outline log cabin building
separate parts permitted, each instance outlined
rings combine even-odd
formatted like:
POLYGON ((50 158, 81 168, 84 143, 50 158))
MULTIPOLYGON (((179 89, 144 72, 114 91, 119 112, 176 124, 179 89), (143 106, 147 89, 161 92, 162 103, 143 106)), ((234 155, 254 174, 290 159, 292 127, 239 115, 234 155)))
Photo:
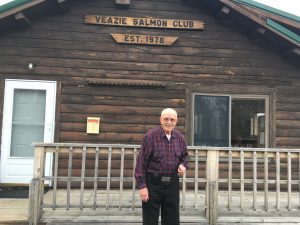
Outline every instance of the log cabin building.
MULTIPOLYGON (((146 131, 158 125, 161 110, 167 106, 177 110, 179 116, 178 129, 185 135, 188 145, 260 148, 300 148, 300 18, 250 0, 127 0, 123 1, 113 0, 16 0, 0 7, 0 97, 1 172, 0 183, 29 183, 31 177, 34 151, 31 142, 55 142, 140 144, 146 131)), ((67 157, 61 156, 59 173, 66 173, 67 157)), ((74 160, 74 174, 81 160, 78 155, 78 161, 74 160)))

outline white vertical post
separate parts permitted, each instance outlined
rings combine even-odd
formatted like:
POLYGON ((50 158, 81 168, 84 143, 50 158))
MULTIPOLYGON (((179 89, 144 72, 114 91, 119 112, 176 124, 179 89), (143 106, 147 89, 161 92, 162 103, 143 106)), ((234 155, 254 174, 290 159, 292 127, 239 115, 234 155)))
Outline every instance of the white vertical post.
POLYGON ((68 156, 68 169, 67 186, 67 198, 66 209, 69 210, 70 208, 70 196, 71 184, 72 168, 73 151, 73 147, 71 146, 69 147, 68 156))
POLYGON ((80 189, 80 209, 82 210, 84 206, 83 207, 84 202, 83 204, 84 199, 85 177, 86 158, 86 154, 87 150, 86 147, 83 147, 82 157, 82 161, 81 176, 80 180, 81 184, 80 189))
POLYGON ((119 200, 119 209, 122 209, 122 204, 123 194, 124 178, 124 164, 125 154, 125 150, 123 147, 121 150, 121 160, 120 175, 120 185, 119 200))
POLYGON ((97 196, 98 178, 99 162, 99 147, 96 147, 95 154, 95 161, 94 178, 94 192, 93 209, 95 210, 97 207, 97 196))
POLYGON ((111 167, 112 151, 112 147, 109 147, 108 154, 108 161, 107 176, 107 182, 106 197, 106 209, 109 209, 110 191, 111 174, 111 167))
POLYGON ((244 151, 241 151, 240 154, 240 209, 243 210, 244 210, 244 151))
POLYGON ((279 210, 280 208, 280 154, 277 150, 276 155, 276 209, 279 210))
POLYGON ((52 208, 52 209, 56 209, 57 192, 57 186, 58 178, 57 180, 58 174, 58 164, 59 152, 59 148, 57 145, 56 148, 54 155, 55 154, 54 171, 54 178, 53 191, 52 208))
POLYGON ((182 177, 182 209, 185 210, 186 206, 186 173, 184 173, 182 177))
POLYGON ((45 151, 44 147, 35 147, 34 163, 34 167, 33 178, 31 184, 30 191, 29 212, 29 220, 30 224, 35 225, 39 223, 41 216, 41 211, 42 213, 41 207, 43 200, 44 184, 43 180, 45 167, 45 151))
POLYGON ((134 148, 133 153, 133 177, 132 186, 133 190, 132 194, 133 192, 132 197, 132 210, 136 209, 135 208, 135 200, 136 186, 135 175, 134 177, 136 164, 137 156, 137 148, 134 148))
POLYGON ((198 164, 199 159, 198 154, 198 149, 196 149, 195 152, 195 175, 194 179, 195 177, 194 186, 194 208, 197 209, 198 207, 198 176, 199 178, 198 169, 199 169, 198 164))
POLYGON ((256 211, 257 209, 257 198, 256 200, 257 192, 257 154, 255 150, 253 153, 253 210, 256 211))
POLYGON ((208 203, 208 208, 209 224, 216 224, 216 223, 218 216, 218 183, 219 163, 219 151, 215 150, 209 150, 207 153, 207 162, 206 166, 207 166, 206 170, 206 174, 208 183, 208 198, 209 196, 208 203))
POLYGON ((268 175, 269 177, 268 172, 268 153, 266 150, 264 153, 264 199, 265 211, 268 211, 269 206, 268 205, 268 184, 269 182, 268 175))
POLYGON ((232 196, 232 152, 230 149, 229 154, 228 175, 228 210, 231 210, 232 196))
POLYGON ((292 170, 291 155, 291 154, 289 151, 287 154, 287 164, 288 162, 287 167, 288 167, 287 169, 288 185, 288 189, 287 187, 288 193, 288 210, 291 210, 291 195, 292 183, 291 185, 292 179, 292 175, 291 177, 292 170))

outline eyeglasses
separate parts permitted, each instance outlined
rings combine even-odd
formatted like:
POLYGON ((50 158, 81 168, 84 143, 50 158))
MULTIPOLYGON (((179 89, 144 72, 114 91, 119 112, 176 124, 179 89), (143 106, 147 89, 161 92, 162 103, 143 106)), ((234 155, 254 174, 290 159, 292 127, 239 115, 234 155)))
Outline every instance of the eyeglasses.
POLYGON ((165 117, 164 119, 163 117, 163 121, 166 122, 170 121, 171 123, 175 123, 176 119, 172 118, 165 117))

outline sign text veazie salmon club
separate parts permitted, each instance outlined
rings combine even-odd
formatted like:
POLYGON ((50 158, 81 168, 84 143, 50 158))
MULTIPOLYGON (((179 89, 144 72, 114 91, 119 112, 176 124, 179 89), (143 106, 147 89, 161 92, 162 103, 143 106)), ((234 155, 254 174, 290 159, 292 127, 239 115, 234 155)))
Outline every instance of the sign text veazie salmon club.
POLYGON ((189 29, 200 30, 204 29, 204 24, 202 21, 194 20, 187 20, 171 19, 149 18, 126 17, 112 16, 89 15, 84 16, 84 23, 89 24, 109 25, 114 26, 118 26, 141 27, 158 28, 171 29, 189 29))

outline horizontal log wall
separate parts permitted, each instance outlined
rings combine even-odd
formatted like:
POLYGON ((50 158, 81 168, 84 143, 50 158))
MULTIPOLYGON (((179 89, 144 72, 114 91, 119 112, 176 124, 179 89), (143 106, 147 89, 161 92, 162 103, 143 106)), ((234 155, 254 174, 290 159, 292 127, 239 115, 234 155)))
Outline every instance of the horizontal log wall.
MULTIPOLYGON (((160 110, 167 106, 175 108, 178 111, 179 117, 184 118, 185 94, 184 90, 160 88, 141 88, 105 86, 87 87, 70 86, 67 82, 62 85, 60 138, 63 142, 110 143, 140 143, 146 131, 151 128, 156 127, 159 123, 160 110), (94 135, 90 135, 86 134, 86 124, 87 116, 100 117, 100 134, 94 135)), ((178 125, 178 129, 184 133, 184 120, 180 119, 178 125)))
POLYGON ((299 85, 294 84, 294 87, 280 86, 276 88, 277 92, 277 106, 276 104, 277 112, 277 134, 276 132, 277 140, 277 146, 299 146, 300 144, 300 102, 299 95, 300 97, 299 85))
MULTIPOLYGON (((276 124, 272 124, 275 134, 274 147, 300 147, 300 113, 299 86, 300 82, 299 69, 286 62, 275 52, 257 46, 242 32, 240 27, 234 24, 220 24, 213 18, 214 13, 195 1, 184 5, 183 0, 133 1, 128 9, 116 9, 114 1, 100 0, 72 1, 71 11, 63 15, 47 15, 38 20, 33 20, 33 26, 26 30, 16 30, 2 34, 0 38, 0 85, 2 94, 4 79, 9 78, 15 79, 56 80, 59 85, 58 91, 56 135, 55 140, 59 142, 119 143, 140 144, 144 133, 149 129, 159 124, 159 113, 163 107, 174 107, 179 113, 179 130, 186 134, 188 141, 191 134, 187 124, 192 103, 185 91, 192 86, 194 92, 206 91, 211 93, 210 85, 217 86, 216 94, 225 94, 227 89, 236 94, 249 94, 249 89, 252 94, 257 94, 256 89, 269 88, 275 97, 269 109, 274 110, 276 124), (84 24, 82 16, 86 14, 139 17, 148 17, 202 20, 205 24, 205 29, 201 31, 116 27, 84 24), (133 34, 175 36, 179 38, 171 47, 116 44, 109 33, 129 33, 133 34), (121 81, 155 81, 165 85, 161 87, 139 87, 127 85, 89 85, 87 81, 91 79, 99 80, 114 79, 121 81), (86 135, 86 120, 88 116, 101 117, 100 135, 86 135), (32 72, 27 69, 28 62, 34 62, 37 66, 32 72)), ((67 159, 61 156, 62 161, 67 159)), ((62 174, 65 168, 61 168, 62 174)))

